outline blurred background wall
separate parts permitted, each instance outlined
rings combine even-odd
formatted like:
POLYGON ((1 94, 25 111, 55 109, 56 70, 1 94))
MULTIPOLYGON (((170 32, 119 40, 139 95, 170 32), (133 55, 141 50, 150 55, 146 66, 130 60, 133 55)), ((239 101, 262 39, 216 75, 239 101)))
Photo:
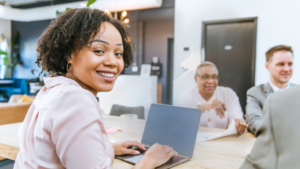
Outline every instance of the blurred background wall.
POLYGON ((37 46, 37 42, 42 33, 49 24, 50 24, 51 20, 42 20, 44 21, 24 22, 12 21, 12 26, 11 32, 12 30, 12 35, 13 37, 16 32, 19 32, 19 50, 21 59, 23 63, 22 65, 18 65, 14 68, 13 73, 13 77, 16 78, 34 78, 37 76, 34 76, 31 72, 32 69, 40 71, 41 69, 35 63, 37 56, 36 48, 37 46))
POLYGON ((128 11, 128 18, 130 19, 130 23, 129 32, 135 43, 134 63, 127 69, 125 69, 125 74, 140 74, 140 71, 136 72, 131 72, 132 65, 137 64, 140 69, 141 64, 150 64, 153 56, 157 56, 162 64, 162 75, 158 79, 158 83, 162 83, 162 103, 166 103, 171 104, 172 99, 167 91, 167 89, 170 87, 171 79, 168 84, 168 76, 172 76, 172 73, 168 72, 168 67, 170 67, 172 63, 168 63, 168 39, 174 39, 174 7, 175 3, 174 0, 164 0, 162 6, 159 8, 140 10, 132 11, 128 11))
POLYGON ((9 42, 11 38, 11 21, 9 20, 0 19, 0 31, 5 37, 9 42))

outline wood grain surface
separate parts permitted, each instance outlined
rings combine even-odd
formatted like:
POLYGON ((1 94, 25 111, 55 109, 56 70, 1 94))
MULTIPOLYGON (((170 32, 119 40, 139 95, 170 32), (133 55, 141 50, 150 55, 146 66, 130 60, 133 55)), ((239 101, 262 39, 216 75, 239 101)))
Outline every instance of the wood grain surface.
POLYGON ((32 103, 0 103, 0 125, 14 123, 18 122, 22 122, 24 119, 31 104, 32 103))

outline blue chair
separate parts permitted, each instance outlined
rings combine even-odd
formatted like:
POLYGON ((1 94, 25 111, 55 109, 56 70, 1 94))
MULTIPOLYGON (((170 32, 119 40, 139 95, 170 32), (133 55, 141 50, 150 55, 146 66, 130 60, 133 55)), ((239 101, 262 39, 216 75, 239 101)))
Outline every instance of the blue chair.
POLYGON ((7 97, 11 97, 11 95, 16 94, 27 94, 28 96, 29 92, 29 87, 27 83, 27 79, 9 79, 14 81, 13 82, 13 83, 8 85, 0 86, 0 94, 5 96, 7 97))

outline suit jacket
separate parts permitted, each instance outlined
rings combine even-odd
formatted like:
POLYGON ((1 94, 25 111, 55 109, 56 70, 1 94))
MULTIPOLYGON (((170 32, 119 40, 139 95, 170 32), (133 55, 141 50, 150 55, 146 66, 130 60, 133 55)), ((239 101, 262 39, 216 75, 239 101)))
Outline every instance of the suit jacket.
POLYGON ((263 113, 262 123, 257 130, 258 136, 256 141, 250 154, 246 158, 240 169, 256 169, 260 168, 265 169, 298 169, 300 165, 300 159, 299 161, 300 153, 300 133, 299 131, 300 125, 299 121, 300 117, 300 86, 293 86, 286 90, 275 92, 277 93, 268 97, 264 106, 263 113))
MULTIPOLYGON (((257 128, 260 126, 262 118, 262 112, 265 101, 269 95, 274 93, 274 92, 269 82, 265 83, 267 84, 263 84, 250 88, 247 92, 247 99, 246 112, 245 116, 247 125, 248 125, 248 129, 257 136, 257 128)), ((296 86, 294 84, 290 84, 290 88, 292 86, 296 86)))

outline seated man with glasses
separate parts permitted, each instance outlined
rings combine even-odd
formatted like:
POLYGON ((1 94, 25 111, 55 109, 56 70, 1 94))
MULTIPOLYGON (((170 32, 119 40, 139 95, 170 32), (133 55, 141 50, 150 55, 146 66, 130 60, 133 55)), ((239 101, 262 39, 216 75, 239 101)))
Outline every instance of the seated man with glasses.
POLYGON ((211 62, 206 61, 203 62, 197 67, 196 74, 194 77, 197 84, 197 86, 191 88, 185 91, 180 97, 178 102, 178 106, 187 107, 192 107, 202 109, 203 112, 201 116, 200 122, 200 126, 226 129, 231 121, 234 120, 236 124, 237 134, 243 134, 247 130, 247 126, 243 118, 243 113, 239 102, 239 98, 233 90, 227 87, 218 86, 218 81, 219 79, 217 66, 211 62))

